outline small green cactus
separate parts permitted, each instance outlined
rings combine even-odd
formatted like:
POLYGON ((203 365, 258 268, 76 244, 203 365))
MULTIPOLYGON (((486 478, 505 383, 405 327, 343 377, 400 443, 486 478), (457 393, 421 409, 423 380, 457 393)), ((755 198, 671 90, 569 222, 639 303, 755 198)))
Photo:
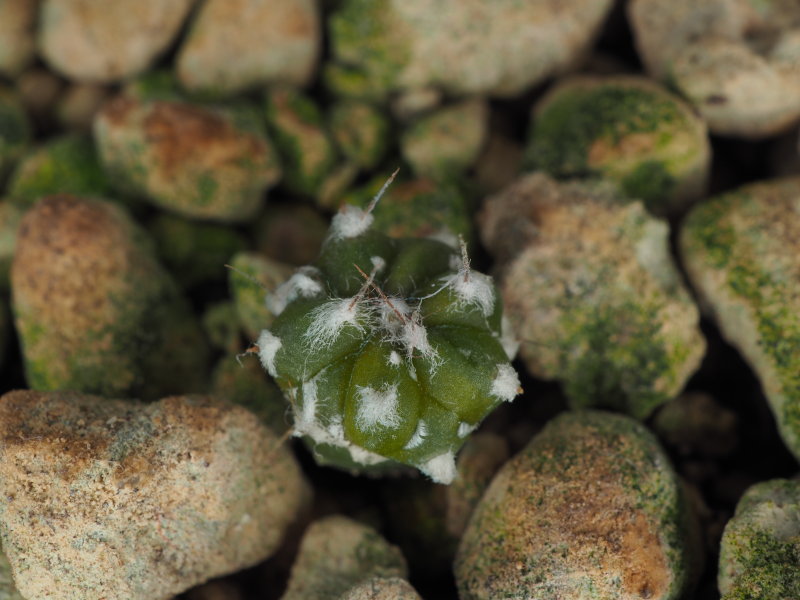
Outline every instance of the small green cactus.
POLYGON ((370 228, 379 194, 366 211, 349 205, 335 216, 320 256, 314 265, 301 268, 266 300, 277 316, 270 329, 262 331, 257 342, 261 362, 282 389, 294 411, 294 435, 305 438, 319 462, 353 470, 379 470, 404 464, 417 468, 437 483, 450 483, 456 475, 454 456, 469 434, 500 402, 512 400, 519 392, 519 379, 509 360, 516 348, 503 333, 501 300, 491 278, 471 270, 463 242, 461 256, 449 245, 429 239, 392 239, 370 228))

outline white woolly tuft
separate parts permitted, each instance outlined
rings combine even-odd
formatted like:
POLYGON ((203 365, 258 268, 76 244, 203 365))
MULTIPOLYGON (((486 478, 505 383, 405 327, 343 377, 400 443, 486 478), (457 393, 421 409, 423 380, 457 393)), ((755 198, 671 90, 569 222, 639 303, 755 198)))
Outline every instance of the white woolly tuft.
POLYGON ((365 327, 358 321, 360 302, 357 298, 346 298, 344 299, 331 299, 313 309, 310 314, 311 322, 308 328, 304 333, 304 337, 312 350, 316 350, 330 346, 334 342, 341 332, 347 325, 351 325, 363 332, 365 327))
POLYGON ((371 256, 370 260, 375 270, 375 272, 379 272, 384 269, 386 265, 386 261, 382 257, 378 256, 371 256))
POLYGON ((514 334, 513 329, 509 320, 504 313, 501 318, 501 331, 499 341, 509 360, 513 360, 517 354, 520 346, 520 342, 514 334))
POLYGON ((406 301, 397 297, 389 297, 388 302, 384 301, 379 305, 378 312, 379 323, 385 333, 388 341, 402 344, 406 349, 406 355, 410 358, 415 352, 425 358, 436 361, 437 353, 428 341, 426 328, 422 325, 420 314, 410 308, 406 301))
POLYGON ((428 235, 426 238, 443 243, 455 249, 459 249, 459 237, 446 228, 428 235))
POLYGON ((467 305, 477 305, 485 316, 491 315, 494 309, 495 297, 494 292, 494 288, 491 277, 478 272, 468 271, 467 273, 459 272, 452 280, 451 284, 458 297, 460 304, 467 305))
POLYGON ((455 462, 455 455, 451 452, 447 452, 433 458, 419 466, 420 471, 429 476, 435 483, 446 484, 451 484, 457 473, 455 462))
POLYGON ((359 428, 364 431, 373 431, 379 426, 390 428, 397 428, 400 424, 400 415, 398 411, 399 398, 397 384, 384 384, 380 390, 367 386, 356 386, 357 402, 356 422, 359 428))
POLYGON ((372 215, 358 207, 350 205, 346 205, 333 217, 328 236, 328 240, 338 240, 358 237, 368 229, 372 223, 374 219, 372 215))
POLYGON ((347 449, 355 462, 364 465, 372 465, 387 461, 387 458, 357 446, 345 439, 344 430, 341 420, 335 420, 325 427, 315 421, 306 422, 300 421, 295 421, 293 436, 297 437, 308 436, 317 443, 330 445, 347 449))
POLYGON ((403 448, 403 449, 410 450, 419 447, 425 440, 428 432, 426 423, 422 420, 420 420, 416 429, 412 436, 403 448))
POLYGON ((316 406, 318 401, 317 392, 317 376, 303 383, 302 388, 302 392, 303 404, 300 413, 296 415, 296 420, 305 423, 314 423, 316 416, 316 406))
POLYGON ((460 422, 458 430, 457 435, 462 438, 466 437, 468 435, 478 427, 465 422, 460 422))
POLYGON ((402 360, 399 354, 395 351, 391 351, 391 352, 388 358, 388 364, 391 366, 396 367, 400 365, 402 360))
POLYGON ((314 278, 319 274, 318 269, 310 266, 305 266, 297 270, 290 278, 275 289, 273 293, 267 295, 265 299, 266 307, 276 316, 282 313, 286 306, 297 297, 311 298, 320 295, 323 291, 322 284, 314 278))
POLYGON ((492 383, 490 394, 504 401, 510 401, 514 399, 519 392, 520 386, 518 375, 514 369, 510 364, 504 364, 502 363, 497 365, 497 374, 492 383))
POLYGON ((265 329, 260 334, 257 343, 258 349, 258 354, 262 365, 273 378, 277 376, 275 364, 275 358, 277 353, 282 346, 281 339, 273 335, 270 331, 265 329))

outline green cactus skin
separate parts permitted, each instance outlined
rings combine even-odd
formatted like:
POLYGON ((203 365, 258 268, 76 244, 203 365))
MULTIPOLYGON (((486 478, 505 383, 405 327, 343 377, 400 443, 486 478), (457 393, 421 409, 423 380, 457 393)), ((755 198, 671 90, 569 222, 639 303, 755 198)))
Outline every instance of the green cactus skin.
POLYGON ((470 270, 465 249, 460 257, 451 246, 429 239, 393 239, 369 228, 373 220, 371 213, 348 205, 335 217, 319 258, 313 266, 302 267, 267 300, 277 317, 270 329, 262 332, 258 341, 260 360, 284 392, 294 411, 294 435, 306 438, 320 463, 353 470, 373 470, 406 464, 417 468, 437 483, 450 483, 456 474, 454 456, 472 430, 501 402, 513 400, 519 390, 519 379, 509 360, 511 346, 503 336, 501 299, 490 277, 470 270))

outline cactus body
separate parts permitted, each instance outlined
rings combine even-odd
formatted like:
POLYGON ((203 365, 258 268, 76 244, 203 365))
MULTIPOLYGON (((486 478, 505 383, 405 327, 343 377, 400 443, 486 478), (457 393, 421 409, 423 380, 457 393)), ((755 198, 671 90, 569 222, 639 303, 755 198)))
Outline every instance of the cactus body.
POLYGON ((301 268, 267 300, 277 317, 270 329, 262 332, 258 341, 260 360, 279 385, 293 408, 295 435, 305 437, 319 462, 359 471, 406 464, 417 468, 437 482, 450 483, 456 474, 454 456, 468 435, 500 402, 512 400, 519 391, 519 379, 509 361, 508 345, 503 337, 501 300, 490 277, 470 270, 465 254, 461 258, 450 246, 430 239, 393 239, 370 229, 372 214, 347 206, 335 219, 316 264, 301 268))

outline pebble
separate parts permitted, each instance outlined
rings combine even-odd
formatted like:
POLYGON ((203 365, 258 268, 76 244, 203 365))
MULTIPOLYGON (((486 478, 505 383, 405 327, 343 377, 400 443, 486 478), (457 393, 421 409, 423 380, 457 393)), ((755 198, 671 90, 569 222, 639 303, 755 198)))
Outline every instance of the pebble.
POLYGON ((343 516, 335 515, 318 520, 310 525, 303 536, 297 557, 292 569, 287 589, 281 600, 330 600, 338 597, 360 583, 378 577, 390 578, 397 577, 405 579, 407 575, 406 562, 398 548, 390 544, 373 528, 343 516))
POLYGON ((477 94, 504 97, 515 96, 547 78, 573 67, 592 43, 613 3, 609 0, 526 0, 522 1, 448 0, 437 2, 434 10, 429 0, 344 0, 328 18, 332 56, 325 73, 328 86, 341 96, 383 99, 393 92, 408 92, 434 87, 454 96, 477 94))
POLYGON ((278 160, 266 135, 259 132, 255 123, 258 119, 249 108, 231 112, 179 101, 149 101, 120 96, 105 105, 94 121, 94 135, 101 160, 109 176, 122 191, 141 195, 157 206, 190 218, 230 222, 246 221, 255 215, 261 206, 265 191, 277 182, 280 176, 278 160))
POLYGON ((454 569, 461 600, 505 598, 558 598, 562 600, 663 600, 687 597, 697 572, 694 557, 699 556, 692 519, 677 478, 654 436, 641 424, 627 417, 596 411, 568 412, 551 421, 523 450, 500 469, 473 513, 458 549, 454 569))
POLYGON ((407 125, 400 136, 400 148, 402 156, 410 165, 416 175, 442 180, 463 174, 477 159, 487 140, 489 125, 489 105, 484 99, 475 98, 449 104, 414 120, 407 125))
POLYGON ((702 203, 689 213, 680 230, 679 246, 684 267, 704 309, 717 324, 724 338, 739 351, 759 378, 784 442, 794 455, 800 459, 800 321, 797 316, 800 311, 800 220, 796 211, 800 198, 800 178, 793 177, 750 184, 702 203))
POLYGON ((4 293, 8 291, 10 287, 10 270, 15 248, 17 233, 24 211, 7 198, 0 198, 0 292, 4 293))
POLYGON ((386 114, 370 103, 356 100, 342 100, 333 105, 329 110, 328 119, 328 127, 332 137, 338 149, 346 159, 356 164, 359 168, 372 169, 376 167, 386 155, 389 147, 391 123, 386 114))
POLYGON ((338 159, 336 150, 325 125, 325 120, 321 110, 309 96, 296 89, 286 88, 276 88, 266 94, 265 111, 268 128, 280 156, 284 174, 282 185, 288 192, 308 197, 316 196, 323 182, 333 169, 338 159))
POLYGON ((410 583, 403 579, 396 577, 376 577, 355 586, 340 596, 338 600, 423 600, 410 583))
POLYGON ((39 50, 47 63, 55 70, 69 79, 99 83, 114 83, 131 77, 146 70, 168 48, 181 27, 195 0, 172 0, 168 3, 157 0, 116 0, 111 3, 97 3, 90 0, 42 0, 38 32, 39 50))
POLYGON ((748 600, 754 598, 787 599, 800 597, 800 503, 800 480, 777 479, 756 484, 747 490, 737 505, 735 513, 725 527, 721 541, 718 576, 719 590, 723 600, 748 600))
POLYGON ((257 250, 270 258, 289 265, 302 266, 312 263, 318 256, 328 231, 328 221, 312 207, 298 203, 268 205, 254 225, 254 235, 257 250))
POLYGON ((685 456, 694 455, 713 458, 723 458, 729 456, 736 448, 739 442, 738 437, 739 418, 735 412, 719 403, 711 395, 701 392, 685 392, 660 408, 652 423, 653 429, 668 447, 677 451, 678 455, 685 456))
POLYGON ((28 599, 75 600, 164 600, 208 579, 249 567, 270 557, 280 546, 285 530, 311 495, 294 457, 257 418, 244 409, 201 396, 174 396, 149 404, 64 392, 16 391, 0 398, 0 431, 4 431, 0 455, 0 533, 20 591, 28 599))
POLYGON ((61 127, 67 130, 86 132, 90 131, 95 117, 105 102, 109 99, 111 92, 109 87, 90 83, 75 83, 66 88, 55 106, 56 117, 61 127))
POLYGON ((800 5, 793 2, 755 3, 745 0, 713 0, 699 3, 687 0, 665 3, 658 0, 634 0, 628 4, 629 18, 640 56, 652 75, 666 82, 692 103, 714 134, 752 139, 760 139, 788 131, 800 118, 800 79, 797 75, 797 64, 800 57, 800 5))
POLYGON ((4 184, 11 170, 27 149, 32 139, 32 129, 21 99, 15 91, 0 84, 0 187, 4 184))
POLYGON ((201 6, 179 53, 176 66, 179 79, 187 90, 218 95, 231 95, 250 89, 274 84, 307 85, 315 74, 322 43, 320 8, 315 0, 208 0, 201 6))
POLYGON ((506 313, 521 343, 520 355, 532 376, 561 381, 572 407, 609 407, 643 420, 658 406, 675 397, 698 367, 705 353, 705 342, 699 328, 699 312, 683 284, 669 251, 669 224, 648 214, 640 202, 623 201, 609 185, 601 183, 558 183, 542 173, 528 174, 486 200, 479 220, 483 244, 496 258, 506 313))
POLYGON ((169 393, 195 391, 204 388, 208 350, 198 323, 173 280, 156 260, 151 241, 120 206, 104 201, 57 194, 40 200, 25 215, 20 223, 11 271, 12 301, 28 385, 37 390, 68 389, 111 396, 137 396, 153 399, 169 393))
POLYGON ((618 184, 622 193, 628 197, 642 200, 653 213, 659 215, 675 214, 705 194, 710 173, 711 151, 706 125, 695 113, 692 107, 657 84, 643 77, 625 76, 598 77, 576 76, 561 81, 536 103, 526 151, 528 166, 540 169, 559 179, 602 177, 618 184))
POLYGON ((21 73, 35 59, 35 29, 38 6, 38 2, 30 0, 3 0, 0 4, 0 57, 0 75, 13 78, 21 73))

